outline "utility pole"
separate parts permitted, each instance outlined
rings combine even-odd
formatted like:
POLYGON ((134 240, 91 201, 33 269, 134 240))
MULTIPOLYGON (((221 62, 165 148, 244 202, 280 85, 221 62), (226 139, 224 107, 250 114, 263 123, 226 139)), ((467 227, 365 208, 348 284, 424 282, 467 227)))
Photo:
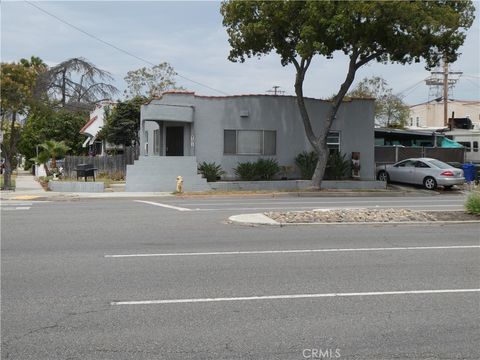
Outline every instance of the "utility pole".
POLYGON ((444 67, 443 76, 444 74, 443 83, 443 92, 444 112, 444 126, 448 126, 449 125, 448 116, 448 63, 446 55, 444 55, 444 67))
POLYGON ((279 90, 281 87, 277 85, 276 85, 274 86, 273 86, 271 90, 266 91, 267 93, 271 93, 272 94, 273 92, 273 95, 282 95, 286 92, 284 91, 279 90))

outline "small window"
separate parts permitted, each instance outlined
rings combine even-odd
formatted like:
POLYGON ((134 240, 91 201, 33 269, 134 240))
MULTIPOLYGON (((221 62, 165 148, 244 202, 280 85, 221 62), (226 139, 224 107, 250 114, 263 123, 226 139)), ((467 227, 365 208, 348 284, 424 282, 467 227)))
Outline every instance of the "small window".
POLYGON ((94 152, 95 150, 95 155, 99 155, 97 156, 103 155, 102 153, 103 145, 102 147, 102 142, 100 141, 96 141, 94 145, 95 149, 94 152))
POLYGON ((339 132, 329 132, 327 138, 327 146, 329 150, 330 153, 335 152, 340 152, 340 136, 339 132))
MULTIPOLYGON (((458 141, 458 143, 464 146, 466 151, 467 152, 471 152, 471 144, 470 142, 466 142, 458 141)), ((477 147, 478 149, 478 146, 477 147)))
POLYGON ((478 152, 479 150, 478 141, 473 141, 473 152, 478 152))
POLYGON ((420 121, 419 117, 416 117, 416 127, 419 127, 420 123, 420 121))

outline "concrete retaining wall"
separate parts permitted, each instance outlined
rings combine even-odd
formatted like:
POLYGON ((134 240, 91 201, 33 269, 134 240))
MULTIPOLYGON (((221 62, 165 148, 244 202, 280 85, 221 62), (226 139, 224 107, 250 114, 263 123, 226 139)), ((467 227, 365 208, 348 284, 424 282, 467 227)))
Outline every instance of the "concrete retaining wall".
MULTIPOLYGON (((242 181, 220 182, 212 182, 208 183, 213 190, 225 191, 236 190, 250 190, 254 191, 261 190, 288 190, 292 191, 299 190, 304 190, 311 187, 311 181, 307 180, 283 180, 279 181, 242 181)), ((322 189, 340 189, 363 190, 386 189, 386 183, 379 181, 369 181, 346 180, 342 181, 322 181, 322 189)))
POLYGON ((73 182, 53 181, 49 181, 48 187, 51 191, 62 192, 104 192, 104 182, 73 182))

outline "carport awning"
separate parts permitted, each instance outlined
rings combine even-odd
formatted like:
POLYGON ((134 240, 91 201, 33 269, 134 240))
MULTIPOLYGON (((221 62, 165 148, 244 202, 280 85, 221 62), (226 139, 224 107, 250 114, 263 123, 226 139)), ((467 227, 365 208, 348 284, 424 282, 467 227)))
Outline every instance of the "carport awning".
POLYGON ((445 137, 442 140, 441 147, 444 148, 463 148, 463 145, 460 144, 456 142, 445 137))

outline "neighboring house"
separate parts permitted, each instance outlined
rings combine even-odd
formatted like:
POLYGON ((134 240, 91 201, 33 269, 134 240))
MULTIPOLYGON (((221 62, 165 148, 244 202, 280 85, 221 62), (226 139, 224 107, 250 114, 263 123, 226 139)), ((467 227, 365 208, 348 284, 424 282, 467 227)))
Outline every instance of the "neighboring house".
POLYGON ((446 137, 455 141, 464 146, 465 150, 465 161, 468 162, 480 163, 480 150, 479 146, 480 142, 480 129, 465 130, 463 129, 453 129, 455 130, 445 132, 446 137))
MULTIPOLYGON (((444 105, 443 100, 431 100, 431 101, 411 106, 410 107, 410 116, 407 122, 407 128, 412 129, 438 129, 445 128, 444 121, 444 105)), ((457 100, 449 99, 448 102, 448 116, 450 119, 453 111, 455 119, 470 119, 471 122, 474 128, 480 129, 480 101, 457 100)))
POLYGON ((105 151, 109 148, 109 144, 107 144, 103 141, 97 140, 97 136, 99 132, 104 125, 105 121, 105 111, 111 109, 115 106, 115 102, 109 101, 103 101, 96 105, 94 110, 90 112, 90 119, 83 127, 80 131, 81 135, 82 134, 88 137, 82 145, 84 148, 88 147, 89 154, 101 156, 101 155, 105 155, 105 151))
MULTIPOLYGON (((175 187, 175 178, 180 175, 184 177, 184 187, 186 191, 209 189, 205 181, 197 173, 197 164, 204 162, 214 162, 221 165, 226 172, 224 179, 235 179, 234 169, 239 162, 256 161, 259 157, 276 159, 280 165, 293 166, 295 157, 302 152, 311 150, 302 122, 295 96, 253 95, 244 95, 217 97, 196 95, 192 92, 178 91, 170 91, 142 106, 141 110, 140 157, 133 165, 127 165, 126 191, 173 191, 175 187)), ((353 152, 360 152, 360 180, 375 180, 374 155, 374 99, 352 99, 343 103, 332 126, 328 144, 329 148, 338 150, 350 159, 353 152)), ((319 129, 330 108, 330 102, 323 100, 307 98, 305 102, 315 131, 319 129)))

